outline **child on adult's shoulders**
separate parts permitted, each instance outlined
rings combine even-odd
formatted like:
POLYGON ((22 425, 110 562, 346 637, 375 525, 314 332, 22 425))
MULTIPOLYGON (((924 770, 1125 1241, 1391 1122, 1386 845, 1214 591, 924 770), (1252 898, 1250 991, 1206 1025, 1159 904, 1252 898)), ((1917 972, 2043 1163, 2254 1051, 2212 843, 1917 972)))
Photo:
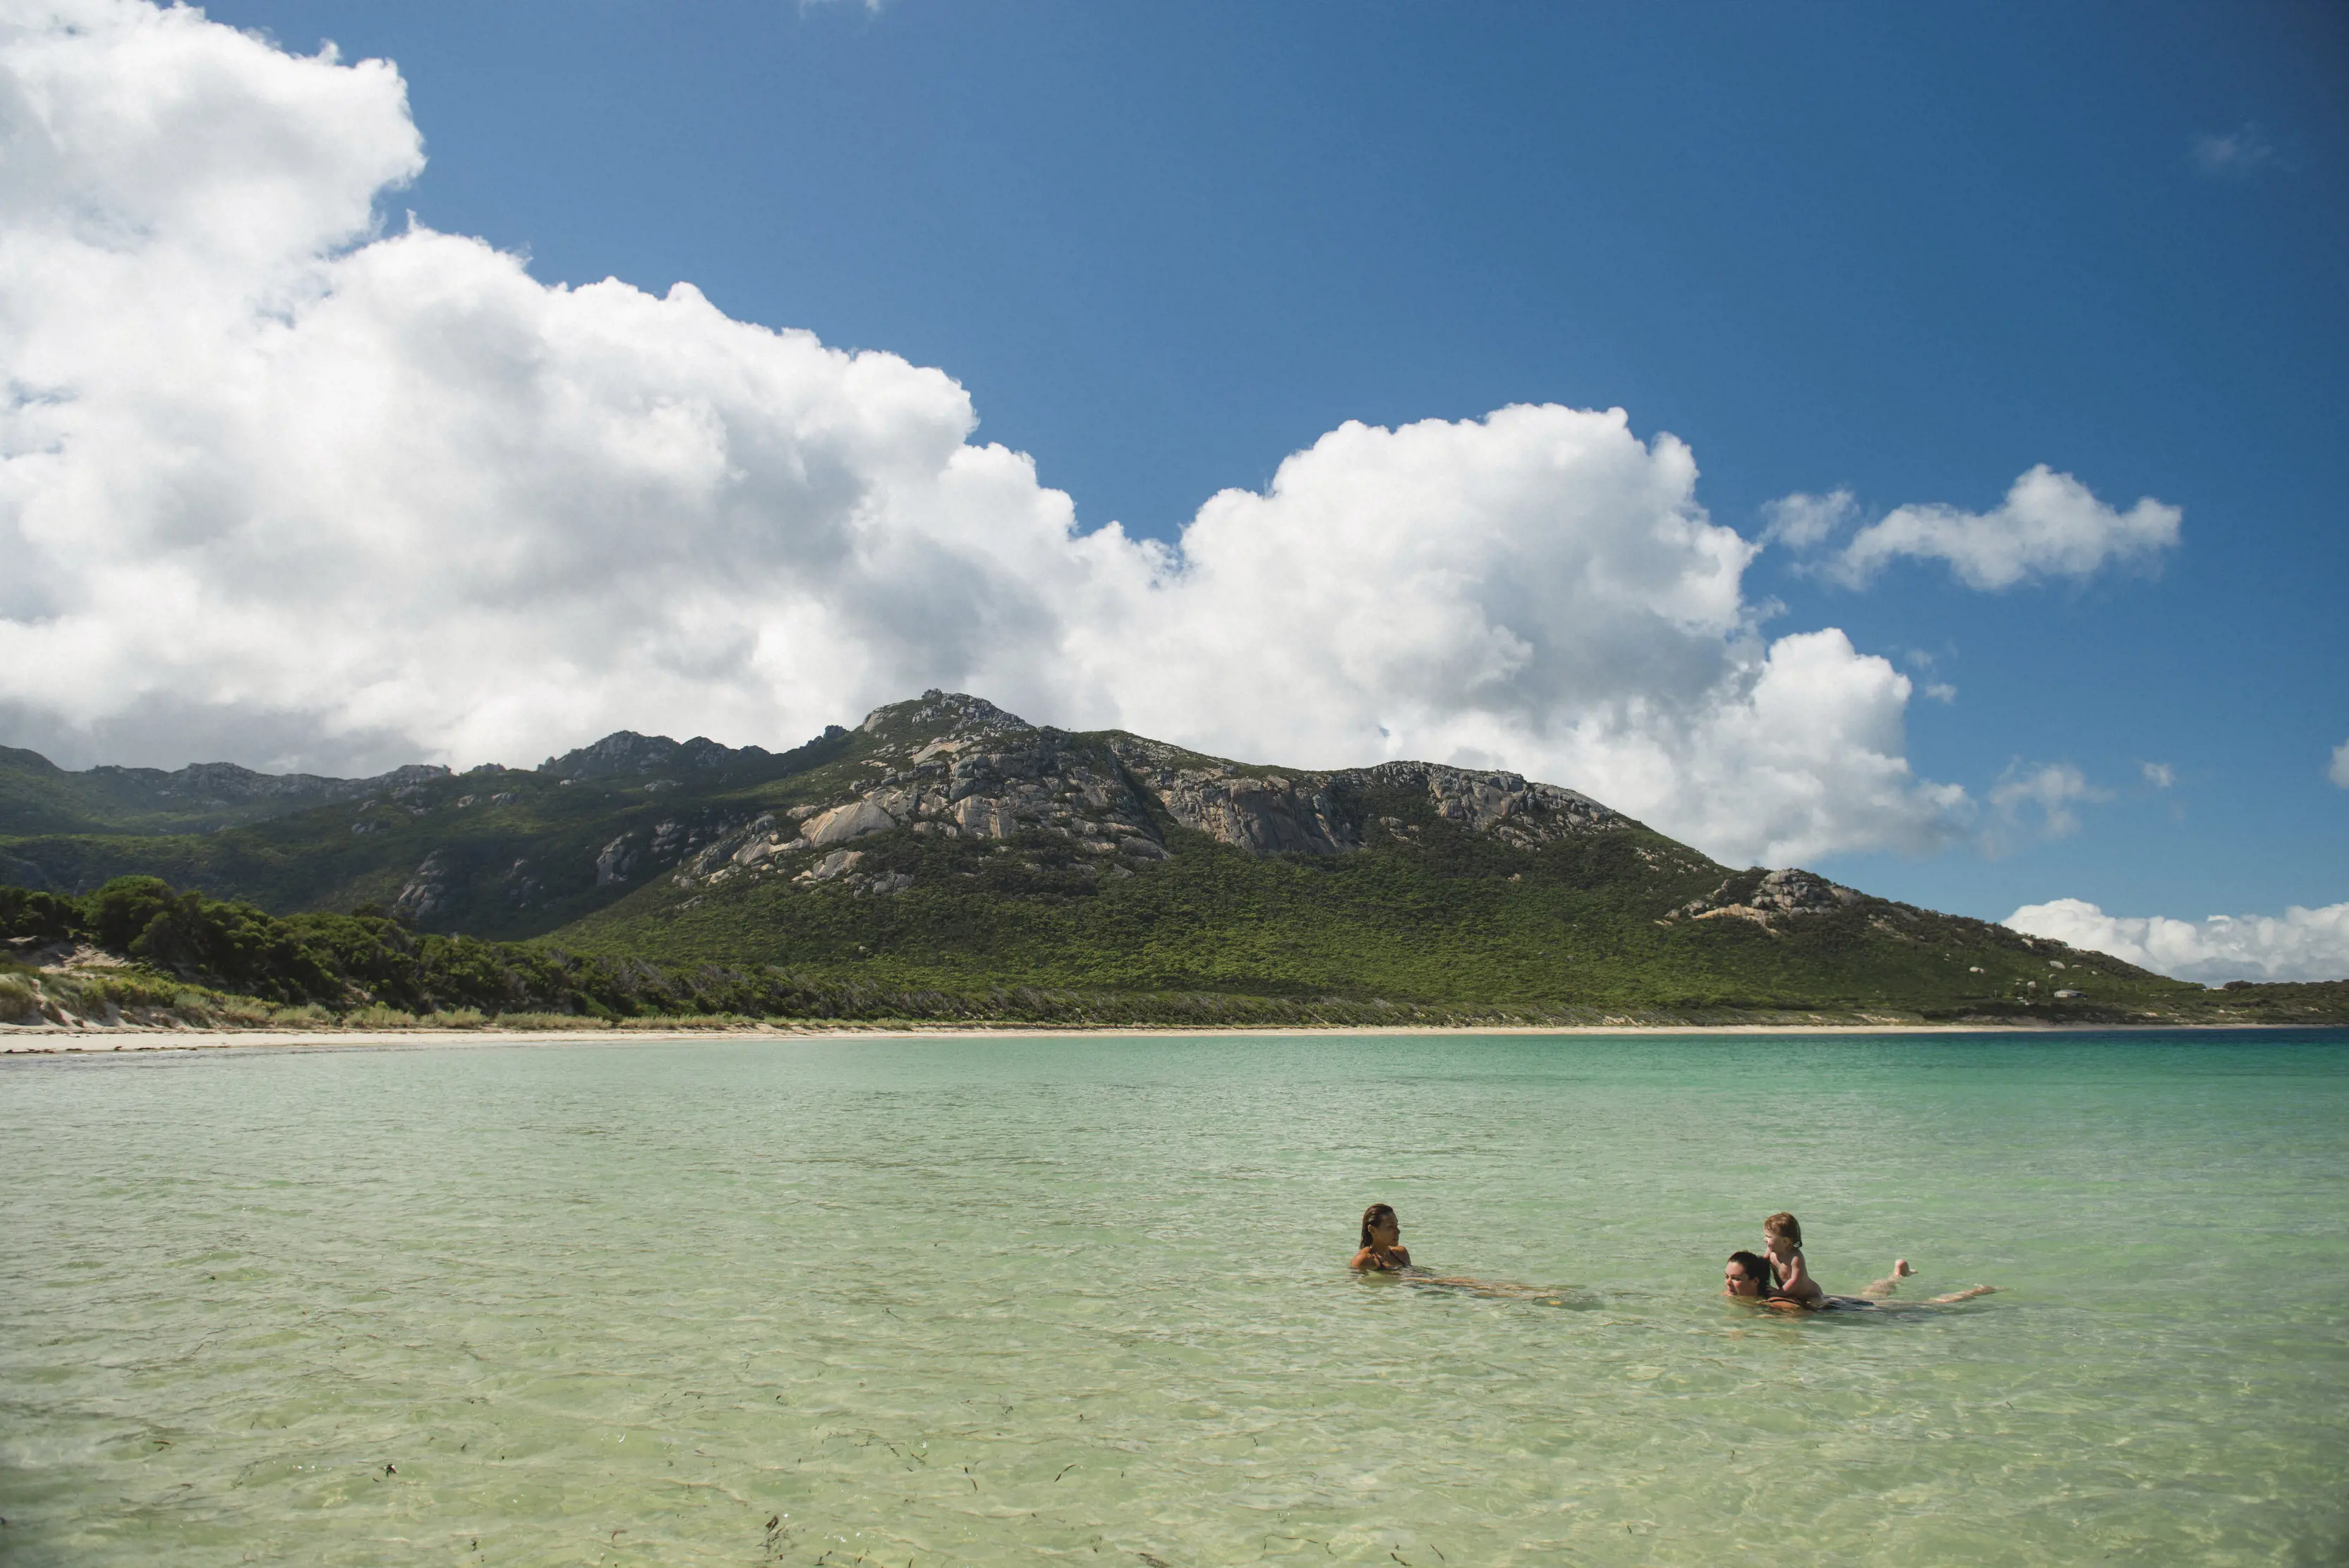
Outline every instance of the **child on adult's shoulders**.
POLYGON ((1773 1277, 1769 1294, 1806 1306, 1814 1305, 1826 1293, 1808 1272, 1802 1249, 1802 1233, 1799 1222, 1790 1212, 1781 1211, 1769 1216, 1764 1222, 1764 1255, 1773 1277))
POLYGON ((1779 1310, 1806 1311, 1911 1305, 1943 1305, 1993 1293, 1995 1287, 1981 1285, 1939 1296, 1922 1303, 1889 1303, 1901 1280, 1916 1272, 1905 1259, 1896 1259, 1889 1276, 1869 1282, 1857 1297, 1826 1295, 1809 1272, 1803 1253, 1800 1222, 1790 1212, 1779 1211, 1764 1220, 1764 1253, 1740 1251, 1731 1255, 1724 1268, 1725 1295, 1779 1310))

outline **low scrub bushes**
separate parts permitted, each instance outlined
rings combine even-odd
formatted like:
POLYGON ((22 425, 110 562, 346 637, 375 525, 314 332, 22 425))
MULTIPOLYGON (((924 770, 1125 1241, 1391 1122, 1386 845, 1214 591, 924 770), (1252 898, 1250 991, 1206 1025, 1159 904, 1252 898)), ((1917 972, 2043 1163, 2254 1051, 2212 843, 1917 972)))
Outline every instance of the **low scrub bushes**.
POLYGON ((33 1023, 42 1017, 39 1006, 41 992, 38 983, 28 973, 19 972, 0 972, 0 1023, 33 1023))
POLYGON ((418 1027, 419 1021, 414 1013, 378 1004, 371 1004, 350 1011, 342 1016, 341 1022, 347 1026, 372 1029, 402 1029, 418 1027))

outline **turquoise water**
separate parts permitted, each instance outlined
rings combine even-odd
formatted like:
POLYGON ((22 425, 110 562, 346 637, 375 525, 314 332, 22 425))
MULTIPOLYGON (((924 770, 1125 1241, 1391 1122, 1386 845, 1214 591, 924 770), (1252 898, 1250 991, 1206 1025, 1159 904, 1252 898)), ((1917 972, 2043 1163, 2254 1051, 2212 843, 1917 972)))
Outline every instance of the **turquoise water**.
POLYGON ((2349 1034, 2243 1036, 798 1040, 7 1060, 0 1087, 0 1559, 29 1563, 1699 1563, 1750 1553, 1835 1563, 2337 1563, 2349 1553, 2349 1034), (1827 1288, 1856 1289, 1902 1253, 1924 1271, 1908 1297, 1986 1282, 2002 1293, 1952 1308, 1767 1320, 1716 1299, 1721 1261, 1779 1207, 1797 1212, 1827 1288), (1373 1199, 1394 1203, 1421 1263, 1547 1289, 1540 1299, 1495 1297, 1348 1273, 1357 1215, 1373 1199))

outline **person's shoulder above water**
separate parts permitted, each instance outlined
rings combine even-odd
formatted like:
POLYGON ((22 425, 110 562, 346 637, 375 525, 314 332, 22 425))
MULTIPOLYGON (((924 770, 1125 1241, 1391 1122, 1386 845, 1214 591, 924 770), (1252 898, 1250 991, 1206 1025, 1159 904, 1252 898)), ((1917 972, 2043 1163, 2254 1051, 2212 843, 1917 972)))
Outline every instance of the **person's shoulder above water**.
POLYGON ((1361 1221, 1359 1248, 1349 1264, 1353 1270, 1368 1272, 1391 1272, 1411 1267, 1409 1250, 1401 1244, 1399 1220, 1392 1206, 1376 1202, 1365 1210, 1361 1221))

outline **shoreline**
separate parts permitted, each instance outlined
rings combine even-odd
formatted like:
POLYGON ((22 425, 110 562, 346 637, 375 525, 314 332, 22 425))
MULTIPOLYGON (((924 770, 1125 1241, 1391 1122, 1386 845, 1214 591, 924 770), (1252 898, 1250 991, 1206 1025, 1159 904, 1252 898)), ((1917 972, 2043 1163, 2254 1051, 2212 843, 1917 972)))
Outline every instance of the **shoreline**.
POLYGON ((1745 1035, 1759 1036, 1995 1035, 2019 1037, 2107 1033, 2190 1033, 2339 1030, 2341 1025, 2272 1023, 1870 1023, 1837 1024, 1368 1025, 1294 1025, 1255 1027, 1102 1026, 1059 1027, 1028 1024, 749 1026, 719 1028, 492 1029, 207 1029, 122 1025, 94 1027, 0 1025, 0 1056, 140 1054, 205 1051, 425 1049, 634 1043, 650 1044, 717 1040, 790 1041, 864 1038, 878 1040, 1019 1038, 1265 1038, 1332 1036, 1560 1036, 1745 1035))

